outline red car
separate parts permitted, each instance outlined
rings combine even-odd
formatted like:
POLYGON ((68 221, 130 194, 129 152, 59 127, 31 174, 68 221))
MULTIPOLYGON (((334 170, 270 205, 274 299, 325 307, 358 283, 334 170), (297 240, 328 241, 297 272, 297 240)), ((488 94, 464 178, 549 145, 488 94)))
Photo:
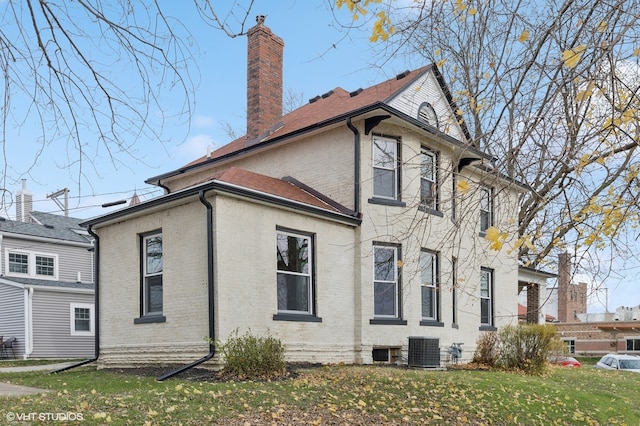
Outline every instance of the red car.
POLYGON ((555 357, 551 358, 550 362, 558 365, 570 367, 580 367, 581 363, 577 360, 575 358, 571 357, 559 356, 561 357, 555 357))

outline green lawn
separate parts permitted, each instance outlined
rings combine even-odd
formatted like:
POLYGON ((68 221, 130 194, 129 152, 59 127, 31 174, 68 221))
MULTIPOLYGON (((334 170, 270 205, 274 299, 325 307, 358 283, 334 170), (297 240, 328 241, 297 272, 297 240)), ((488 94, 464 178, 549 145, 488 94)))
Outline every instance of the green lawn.
POLYGON ((0 373, 0 381, 44 388, 51 392, 34 396, 6 398, 0 405, 0 424, 5 424, 4 419, 22 413, 66 413, 84 420, 76 422, 54 422, 50 424, 177 425, 243 424, 438 424, 607 425, 640 425, 640 374, 596 370, 589 366, 575 369, 550 366, 545 376, 535 377, 503 372, 458 370, 436 371, 375 366, 338 366, 311 368, 299 371, 297 376, 286 380, 271 382, 224 382, 175 379, 159 382, 152 377, 142 377, 97 370, 88 366, 53 375, 38 373, 0 373))

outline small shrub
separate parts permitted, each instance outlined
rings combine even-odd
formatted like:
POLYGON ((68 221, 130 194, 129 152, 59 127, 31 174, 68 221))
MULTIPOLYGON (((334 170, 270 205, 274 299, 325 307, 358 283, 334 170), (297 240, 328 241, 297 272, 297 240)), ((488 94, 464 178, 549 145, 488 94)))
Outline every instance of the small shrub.
POLYGON ((554 357, 570 356, 569 347, 566 342, 561 340, 556 337, 550 343, 548 352, 548 356, 553 358, 554 357))
POLYGON ((555 337, 556 330, 554 326, 529 324, 521 325, 515 326, 508 326, 502 329, 499 334, 500 350, 496 365, 502 368, 519 370, 531 374, 539 374, 543 372, 552 342, 555 337))
POLYGON ((472 361, 474 363, 491 367, 495 365, 498 355, 498 334, 494 332, 481 333, 476 342, 476 349, 472 361))
POLYGON ((265 379, 278 377, 286 374, 286 364, 284 355, 285 349, 280 340, 270 336, 264 337, 252 335, 249 329, 244 335, 239 335, 236 329, 224 343, 215 343, 223 359, 223 373, 242 379, 265 379))

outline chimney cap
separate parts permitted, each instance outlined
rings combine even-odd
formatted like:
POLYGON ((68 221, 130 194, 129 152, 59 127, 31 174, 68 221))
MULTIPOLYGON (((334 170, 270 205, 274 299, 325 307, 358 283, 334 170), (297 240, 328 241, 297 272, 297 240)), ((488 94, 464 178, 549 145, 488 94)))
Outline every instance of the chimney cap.
POLYGON ((266 15, 257 15, 256 18, 256 22, 259 26, 260 25, 264 24, 265 18, 266 20, 266 15))

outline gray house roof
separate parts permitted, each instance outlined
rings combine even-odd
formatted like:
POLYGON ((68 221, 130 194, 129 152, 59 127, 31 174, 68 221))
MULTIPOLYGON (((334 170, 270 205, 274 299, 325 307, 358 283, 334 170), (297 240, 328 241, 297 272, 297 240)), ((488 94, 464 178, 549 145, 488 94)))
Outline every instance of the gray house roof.
POLYGON ((45 280, 28 278, 16 277, 2 277, 1 280, 5 282, 11 282, 24 285, 22 286, 31 286, 48 287, 54 289, 70 289, 89 290, 93 291, 95 287, 94 283, 71 282, 57 281, 45 280))
POLYGON ((46 238, 89 244, 91 239, 87 232, 86 227, 81 226, 82 219, 80 219, 41 212, 34 212, 30 213, 34 221, 31 223, 0 218, 0 232, 4 232, 46 238))

